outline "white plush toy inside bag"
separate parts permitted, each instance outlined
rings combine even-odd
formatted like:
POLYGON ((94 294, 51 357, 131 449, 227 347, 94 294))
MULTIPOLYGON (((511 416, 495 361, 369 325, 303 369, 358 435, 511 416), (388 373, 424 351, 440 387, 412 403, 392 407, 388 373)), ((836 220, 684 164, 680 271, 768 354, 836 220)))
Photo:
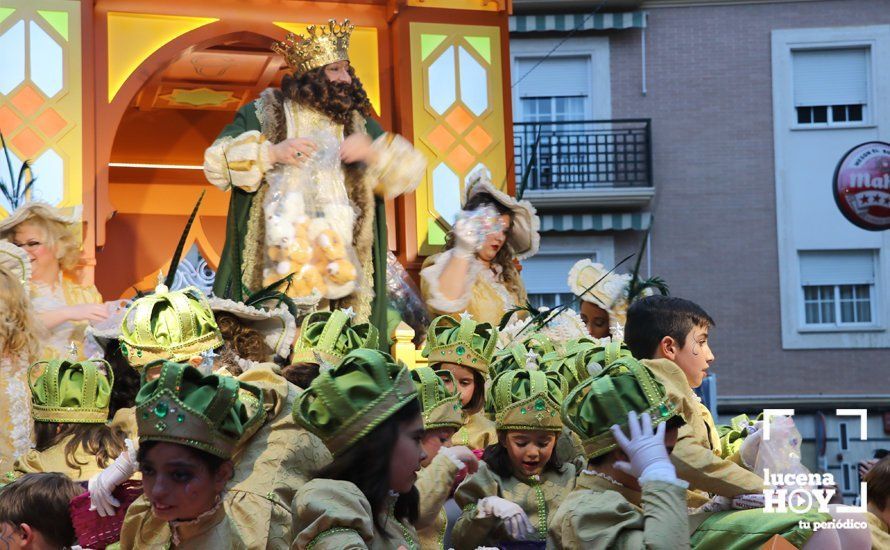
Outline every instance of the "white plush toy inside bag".
POLYGON ((316 293, 327 299, 338 299, 353 293, 360 281, 361 269, 352 245, 355 213, 345 189, 344 177, 339 158, 340 141, 332 129, 319 131, 304 137, 316 143, 317 151, 300 166, 279 164, 265 176, 269 187, 264 199, 265 243, 264 286, 293 273, 293 281, 288 290, 289 296, 302 298, 316 293))

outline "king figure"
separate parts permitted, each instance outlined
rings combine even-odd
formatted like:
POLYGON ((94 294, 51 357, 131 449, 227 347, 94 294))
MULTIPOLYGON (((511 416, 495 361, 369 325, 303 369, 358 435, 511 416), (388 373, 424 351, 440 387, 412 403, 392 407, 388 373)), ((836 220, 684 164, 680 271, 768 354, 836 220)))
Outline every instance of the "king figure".
MULTIPOLYGON (((371 116, 369 99, 349 62, 347 50, 354 26, 347 20, 340 24, 332 20, 324 27, 309 26, 305 35, 288 34, 285 41, 274 44, 272 49, 284 57, 292 73, 284 76, 281 87, 265 89, 256 100, 244 106, 205 153, 204 170, 209 181, 221 189, 231 191, 225 242, 214 286, 214 295, 239 301, 246 291, 256 292, 270 279, 268 266, 264 271, 267 229, 274 232, 280 223, 294 223, 263 211, 270 208, 268 176, 287 165, 299 167, 317 157, 335 155, 335 169, 318 172, 311 183, 317 196, 346 196, 352 211, 350 231, 359 281, 346 296, 319 301, 317 309, 353 308, 357 322, 369 321, 379 328, 381 348, 386 346, 386 283, 387 249, 385 200, 413 190, 424 175, 426 159, 404 138, 384 131, 371 116), (318 135, 335 137, 319 141, 318 135)), ((294 284, 306 286, 301 273, 294 274, 294 284)))

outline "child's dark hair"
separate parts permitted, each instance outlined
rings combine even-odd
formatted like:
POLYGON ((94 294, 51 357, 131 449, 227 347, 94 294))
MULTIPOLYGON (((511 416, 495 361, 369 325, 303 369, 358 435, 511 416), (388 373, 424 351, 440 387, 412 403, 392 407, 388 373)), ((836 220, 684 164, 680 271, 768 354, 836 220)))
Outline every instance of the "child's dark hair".
POLYGON ((125 440, 127 436, 125 431, 118 427, 114 427, 101 423, 72 423, 34 422, 35 446, 36 451, 42 452, 62 443, 65 438, 72 436, 66 444, 64 449, 66 464, 73 469, 79 469, 89 463, 78 461, 74 454, 81 448, 85 454, 94 456, 99 467, 104 468, 110 464, 118 455, 126 449, 125 440))
POLYGON ((135 398, 141 386, 141 376, 129 363, 121 351, 119 340, 113 338, 106 347, 105 359, 111 367, 115 379, 110 398, 109 411, 109 418, 113 418, 118 410, 135 406, 135 398))
POLYGON ((308 388, 312 382, 320 373, 320 368, 317 364, 305 362, 301 362, 283 367, 281 371, 282 376, 290 382, 301 388, 308 388))
POLYGON ((470 402, 462 408, 469 412, 478 412, 484 407, 485 401, 485 380, 483 376, 480 372, 473 369, 474 389, 470 402))
MULTIPOLYGON (((613 453, 617 448, 609 452, 588 460, 588 464, 592 467, 601 466, 613 460, 613 453)), ((686 423, 680 415, 676 415, 668 420, 666 424, 666 429, 678 429, 686 423)), ((625 428, 624 432, 628 432, 625 428)))
MULTIPOLYGON (((328 465, 315 474, 315 478, 349 481, 357 486, 369 501, 375 526, 380 533, 385 533, 379 519, 385 515, 386 501, 390 492, 389 468, 395 446, 399 436, 399 425, 412 420, 420 415, 421 409, 419 400, 413 400, 406 405, 348 449, 338 456, 328 465)), ((394 510, 395 518, 414 524, 418 519, 419 494, 414 486, 409 493, 402 494, 398 497, 394 510)))
MULTIPOLYGON (((484 450, 482 458, 493 472, 503 478, 509 477, 514 475, 507 448, 499 442, 489 445, 484 450)), ((544 469, 549 470, 557 471, 561 469, 563 464, 557 455, 556 448, 556 440, 559 436, 559 432, 553 432, 554 438, 554 444, 553 451, 544 469)), ((498 435, 506 434, 506 431, 498 431, 498 435)))
POLYGON ((876 463, 863 478, 867 485, 867 489, 868 501, 881 511, 884 511, 890 503, 890 457, 885 457, 876 463))
MULTIPOLYGON (((203 463, 211 474, 216 474, 223 464, 227 462, 227 459, 223 458, 193 447, 179 444, 182 447, 186 449, 197 459, 203 463)), ((137 461, 141 464, 145 462, 148 452, 160 442, 152 440, 150 441, 141 442, 137 452, 137 461)))
POLYGON ((21 524, 26 524, 41 535, 48 544, 56 548, 71 547, 75 542, 75 532, 69 513, 69 501, 84 491, 82 487, 63 474, 54 472, 26 474, 0 489, 0 523, 8 523, 17 531, 21 524))
MULTIPOLYGON (((473 375, 474 386, 474 390, 470 400, 466 405, 462 405, 462 409, 470 413, 475 413, 481 411, 485 404, 485 379, 483 375, 474 369, 470 369, 473 375)), ((432 363, 427 365, 434 370, 440 370, 442 363, 432 363)), ((456 386, 453 391, 459 391, 456 386)), ((447 381, 444 377, 442 381, 447 381)))
POLYGON ((653 359, 658 346, 664 337, 669 336, 675 340, 681 349, 684 344, 687 336, 694 327, 714 326, 715 322, 700 306, 688 300, 670 296, 656 295, 642 298, 628 308, 624 337, 625 342, 635 359, 653 359))

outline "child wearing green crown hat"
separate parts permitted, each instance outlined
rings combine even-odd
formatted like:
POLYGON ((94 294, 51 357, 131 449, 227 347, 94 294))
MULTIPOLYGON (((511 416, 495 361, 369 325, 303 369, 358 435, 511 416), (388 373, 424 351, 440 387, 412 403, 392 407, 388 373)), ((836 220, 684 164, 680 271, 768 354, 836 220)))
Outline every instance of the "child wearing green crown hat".
POLYGON ((479 470, 458 488, 454 498, 463 511, 452 532, 452 540, 457 548, 474 548, 480 545, 512 544, 516 541, 528 540, 543 543, 546 539, 550 516, 574 486, 575 466, 560 463, 554 451, 557 437, 563 427, 559 412, 559 403, 562 399, 563 381, 554 373, 547 374, 537 369, 505 370, 495 378, 491 386, 489 403, 495 416, 498 433, 498 441, 486 448, 479 470))
POLYGON ((65 360, 53 360, 34 363, 27 373, 31 392, 31 413, 34 423, 35 447, 15 462, 12 472, 7 474, 8 481, 22 474, 40 472, 61 472, 76 481, 86 481, 106 467, 117 455, 126 450, 125 441, 127 434, 119 428, 107 426, 109 400, 114 380, 106 364, 92 361, 72 362, 65 360))
MULTIPOLYGON (((162 290, 157 296, 141 298, 132 304, 124 321, 124 330, 92 335, 99 341, 126 337, 124 343, 132 362, 150 372, 152 367, 143 365, 148 350, 171 359, 176 357, 193 365, 204 364, 222 377, 236 375, 237 381, 262 389, 262 400, 247 400, 247 406, 257 408, 262 418, 256 433, 241 439, 233 455, 234 473, 226 488, 224 503, 229 518, 237 527, 243 540, 250 547, 289 548, 291 519, 290 504, 297 489, 311 478, 311 474, 331 461, 330 454, 319 439, 296 424, 291 414, 291 408, 301 390, 283 377, 278 363, 287 361, 296 331, 295 321, 288 309, 288 298, 270 289, 264 292, 265 300, 250 295, 242 302, 212 298, 208 301, 193 289, 174 291, 162 290), (195 333, 181 331, 171 338, 164 320, 175 317, 190 319, 187 325, 200 329, 195 333), (147 316, 153 318, 152 329, 137 335, 127 328, 126 319, 138 319, 147 316), (270 301, 277 306, 269 310, 261 306, 270 301), (215 330, 226 340, 212 337, 215 330), (178 353, 184 346, 188 353, 178 353), (221 356, 212 352, 221 349, 221 356)), ((122 455, 114 466, 90 481, 92 503, 102 516, 113 513, 117 503, 110 492, 135 471, 136 463, 127 455, 122 455)))
MULTIPOLYGON (((643 364, 626 357, 609 364, 603 373, 584 382, 568 394, 561 412, 566 424, 582 438, 588 465, 579 476, 575 490, 567 497, 554 516, 550 529, 549 546, 562 549, 659 548, 669 549, 692 548, 721 550, 759 548, 777 533, 799 548, 809 539, 812 532, 799 528, 799 520, 823 521, 829 517, 819 514, 764 514, 762 510, 690 514, 686 508, 688 483, 679 479, 670 457, 684 423, 677 405, 670 401, 664 387, 643 364)), ((831 535, 812 537, 807 548, 833 548, 822 545, 831 535)))
POLYGON ((291 382, 301 388, 308 388, 321 371, 337 365, 350 352, 358 348, 377 349, 379 334, 377 328, 369 322, 352 324, 353 314, 347 310, 340 309, 332 311, 324 311, 314 312, 303 318, 299 338, 294 347, 291 364, 283 370, 283 375, 291 382))
POLYGON ((370 349, 357 349, 347 355, 336 367, 321 372, 294 405, 293 414, 299 423, 322 439, 333 455, 333 461, 319 472, 316 478, 299 489, 293 503, 294 527, 292 548, 314 548, 320 550, 351 548, 388 549, 400 547, 416 549, 418 545, 414 524, 418 517, 418 492, 414 485, 421 462, 427 458, 422 446, 424 427, 416 388, 408 369, 387 354, 370 349))
POLYGON ((121 534, 120 545, 121 549, 166 547, 187 548, 247 548, 248 544, 222 505, 222 494, 234 471, 232 460, 240 439, 254 433, 263 419, 262 408, 256 406, 262 398, 262 390, 228 376, 204 375, 191 366, 164 361, 157 378, 150 380, 143 374, 144 383, 137 397, 137 419, 139 434, 138 460, 143 479, 143 494, 128 508, 121 534))
POLYGON ((460 394, 463 417, 463 424, 451 439, 454 444, 480 450, 497 440, 494 422, 484 416, 482 411, 485 399, 485 384, 488 377, 489 367, 497 342, 497 329, 486 323, 476 323, 469 314, 462 314, 459 320, 449 316, 441 316, 434 319, 429 328, 426 343, 422 353, 428 360, 429 366, 435 369, 451 371, 457 385, 452 388, 460 394))
POLYGON ((448 389, 443 380, 454 379, 450 371, 434 371, 430 368, 421 366, 410 372, 416 386, 422 409, 424 432, 421 444, 427 456, 422 462, 416 485, 420 496, 419 515, 415 524, 420 542, 420 547, 424 550, 442 549, 447 523, 447 518, 444 507, 461 472, 472 474, 478 469, 478 458, 469 448, 462 446, 450 446, 451 437, 462 424, 461 408, 459 395, 448 389))

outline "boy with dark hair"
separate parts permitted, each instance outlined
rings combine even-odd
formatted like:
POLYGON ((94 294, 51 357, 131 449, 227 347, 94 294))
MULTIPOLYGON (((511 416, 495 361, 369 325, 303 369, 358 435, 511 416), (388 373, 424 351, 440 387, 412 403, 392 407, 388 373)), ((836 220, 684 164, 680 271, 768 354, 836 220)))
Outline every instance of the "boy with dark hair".
POLYGON ((6 542, 9 548, 48 550, 71 547, 75 541, 75 532, 69 513, 69 501, 84 491, 81 487, 62 473, 29 473, 0 489, 0 541, 6 542))
POLYGON ((625 340, 634 357, 641 359, 665 387, 670 400, 678 406, 680 414, 686 423, 680 430, 677 443, 671 458, 681 479, 687 480, 693 488, 729 498, 749 494, 762 495, 763 483, 761 477, 746 469, 738 453, 724 458, 720 440, 711 414, 695 395, 692 389, 700 386, 714 357, 708 343, 709 329, 715 324, 712 318, 699 306, 688 300, 664 296, 650 296, 637 301, 629 308, 625 330, 625 340))

